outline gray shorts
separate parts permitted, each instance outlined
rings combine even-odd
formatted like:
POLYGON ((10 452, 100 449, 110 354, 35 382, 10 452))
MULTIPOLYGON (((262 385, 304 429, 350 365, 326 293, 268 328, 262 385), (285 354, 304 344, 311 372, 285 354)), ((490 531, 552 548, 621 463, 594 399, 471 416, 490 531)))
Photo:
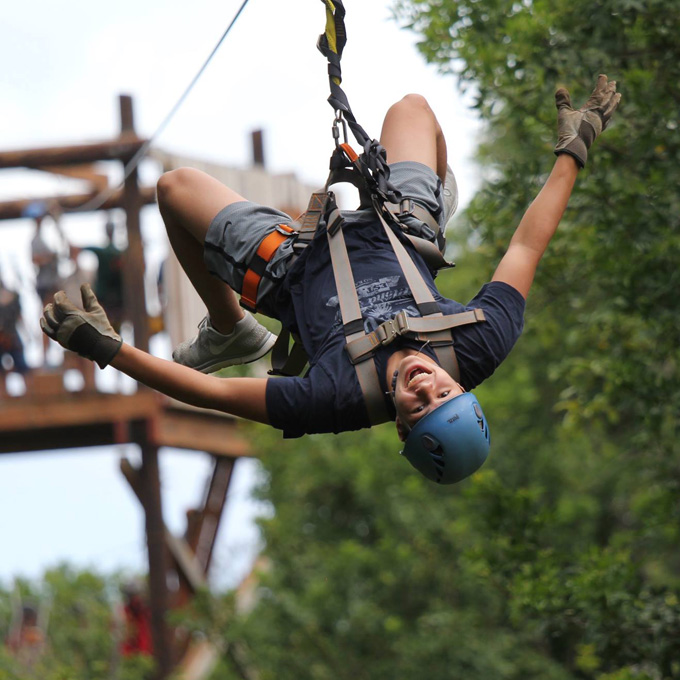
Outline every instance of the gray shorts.
MULTIPOLYGON (((445 227, 444 219, 443 189, 441 180, 432 169, 423 164, 410 161, 405 161, 391 164, 390 180, 401 193, 404 199, 408 198, 428 210, 437 220, 442 231, 445 227)), ((408 228, 410 234, 434 241, 434 237, 423 230, 430 231, 428 226, 413 216, 399 218, 408 228)), ((443 236, 442 243, 437 245, 443 246, 443 236)))
MULTIPOLYGON (((204 260, 210 272, 227 283, 236 293, 241 293, 244 278, 262 240, 282 224, 289 225, 294 221, 289 215, 278 210, 247 201, 241 201, 229 205, 220 211, 213 220, 206 235, 204 250, 204 260)), ((391 164, 390 181, 401 191, 403 198, 409 198, 428 210, 438 218, 441 226, 443 219, 443 199, 440 178, 427 166, 416 162, 407 161, 391 164)), ((267 265, 258 289, 258 308, 266 297, 285 277, 293 256, 293 245, 297 236, 288 234, 267 265)), ((403 220, 415 235, 421 235, 422 222, 412 217, 408 217, 403 220)))

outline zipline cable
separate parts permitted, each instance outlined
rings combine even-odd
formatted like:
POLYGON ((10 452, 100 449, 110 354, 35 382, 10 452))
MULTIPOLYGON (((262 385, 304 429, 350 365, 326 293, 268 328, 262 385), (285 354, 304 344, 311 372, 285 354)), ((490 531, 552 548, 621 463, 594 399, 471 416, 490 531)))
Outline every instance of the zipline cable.
POLYGON ((185 89, 183 93, 155 131, 145 142, 125 166, 122 180, 116 185, 100 193, 78 208, 73 212, 81 212, 97 210, 122 186, 139 164, 155 140, 163 131, 172 119, 210 63, 250 0, 244 0, 228 26, 202 66, 185 89))

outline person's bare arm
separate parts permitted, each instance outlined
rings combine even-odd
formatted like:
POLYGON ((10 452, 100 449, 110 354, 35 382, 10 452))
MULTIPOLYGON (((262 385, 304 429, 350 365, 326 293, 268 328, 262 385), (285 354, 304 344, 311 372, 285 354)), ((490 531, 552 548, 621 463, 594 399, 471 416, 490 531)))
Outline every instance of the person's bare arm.
POLYGON ((82 309, 73 304, 62 290, 55 295, 53 303, 46 305, 40 324, 43 332, 63 347, 95 362, 102 368, 111 365, 138 381, 171 397, 192 405, 219 410, 229 414, 268 424, 266 405, 266 392, 267 378, 231 378, 221 379, 157 357, 123 343, 121 338, 111 325, 105 313, 88 284, 81 287, 82 309))
POLYGON ((199 407, 214 409, 262 423, 269 424, 266 407, 266 390, 267 378, 221 378, 201 373, 193 369, 153 356, 134 347, 124 343, 111 362, 110 365, 141 383, 177 400, 199 407))
POLYGON ((616 82, 607 80, 607 75, 600 75, 595 88, 584 106, 576 111, 572 107, 569 92, 563 87, 556 92, 555 99, 558 112, 558 141, 554 152, 559 156, 546 183, 523 217, 512 238, 508 249, 498 266, 492 280, 505 282, 514 287, 526 298, 531 287, 538 264, 557 228, 568 203, 579 168, 585 167, 589 148, 594 140, 607 126, 622 96, 616 93, 616 82))
POLYGON ((578 171, 577 163, 573 157, 565 154, 558 157, 554 167, 545 185, 527 210, 513 236, 507 251, 493 275, 492 280, 505 282, 512 286, 526 298, 531 287, 538 264, 557 228, 566 207, 574 185, 578 171))

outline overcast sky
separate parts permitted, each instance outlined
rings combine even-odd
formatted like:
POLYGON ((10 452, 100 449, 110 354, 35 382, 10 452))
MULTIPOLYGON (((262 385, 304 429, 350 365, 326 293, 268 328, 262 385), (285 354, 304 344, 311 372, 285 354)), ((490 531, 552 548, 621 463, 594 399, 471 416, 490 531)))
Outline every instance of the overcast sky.
MULTIPOLYGON (((242 0, 135 0, 105 4, 73 0, 63 3, 29 0, 13 4, 0 23, 0 150, 4 150, 108 139, 119 131, 118 94, 132 94, 138 134, 151 137, 213 49, 242 0)), ((325 60, 314 46, 326 20, 320 0, 250 0, 240 19, 181 109, 154 143, 158 148, 238 167, 250 164, 250 131, 264 128, 267 165, 272 172, 294 172, 304 182, 323 183, 333 142, 330 134, 333 112, 327 103, 328 85, 325 60)), ((37 576, 47 567, 63 560, 108 571, 118 568, 137 570, 145 567, 143 520, 137 502, 116 469, 121 450, 89 449, 76 452, 14 455, 0 457, 0 580, 7 586, 15 575, 37 576)), ((479 124, 456 90, 455 80, 439 76, 414 49, 415 37, 392 22, 387 0, 346 0, 348 41, 343 58, 343 85, 356 117, 369 134, 377 138, 386 107, 409 91, 426 95, 437 114, 449 144, 449 158, 457 176, 462 206, 470 200, 478 181, 471 160, 479 124)), ((246 461, 239 465, 216 555, 220 583, 235 583, 252 560, 256 536, 250 520, 256 508, 246 500, 257 467, 246 461)), ((196 453, 163 451, 162 472, 166 521, 178 533, 184 530, 184 511, 199 500, 208 467, 206 457, 196 453)), ((29 276, 30 223, 19 220, 3 224, 0 266, 11 284, 29 276)), ((75 190, 72 182, 47 180, 32 172, 0 172, 0 200, 75 190)), ((103 215, 65 219, 69 238, 78 245, 103 239, 103 215)), ((144 211, 143 234, 151 258, 159 259, 167 248, 156 208, 144 211)), ((26 289, 22 297, 28 329, 37 337, 38 304, 26 289)), ((148 182, 155 181, 155 166, 147 164, 141 177, 148 182)))

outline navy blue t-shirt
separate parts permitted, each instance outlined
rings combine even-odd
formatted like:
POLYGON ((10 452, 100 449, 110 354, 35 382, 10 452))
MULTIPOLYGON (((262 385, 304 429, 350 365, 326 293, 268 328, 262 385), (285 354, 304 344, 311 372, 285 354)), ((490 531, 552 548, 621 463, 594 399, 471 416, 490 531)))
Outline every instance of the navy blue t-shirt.
MULTIPOLYGON (((266 403, 269 420, 274 427, 282 429, 285 437, 297 437, 306 433, 337 432, 371 427, 355 370, 347 357, 341 316, 326 235, 320 233, 294 265, 277 291, 274 307, 283 325, 299 334, 310 359, 310 369, 303 378, 293 377, 272 378, 267 382, 266 403)), ((470 390, 490 376, 508 354, 522 331, 525 300, 511 285, 500 282, 487 283, 466 306, 442 297, 436 289, 432 273, 409 243, 404 242, 444 314, 451 314, 475 308, 484 309, 486 321, 454 328, 453 335, 463 388, 470 390)), ((403 309, 411 316, 420 316, 393 250, 382 227, 371 211, 343 212, 345 222, 343 230, 367 333, 403 309)), ((405 346, 420 348, 413 340, 402 339, 376 351, 377 367, 382 389, 386 392, 385 373, 387 360, 393 352, 405 346)), ((391 399, 386 396, 386 402, 391 414, 395 415, 391 399)), ((427 346, 423 351, 435 360, 434 352, 427 346)))

